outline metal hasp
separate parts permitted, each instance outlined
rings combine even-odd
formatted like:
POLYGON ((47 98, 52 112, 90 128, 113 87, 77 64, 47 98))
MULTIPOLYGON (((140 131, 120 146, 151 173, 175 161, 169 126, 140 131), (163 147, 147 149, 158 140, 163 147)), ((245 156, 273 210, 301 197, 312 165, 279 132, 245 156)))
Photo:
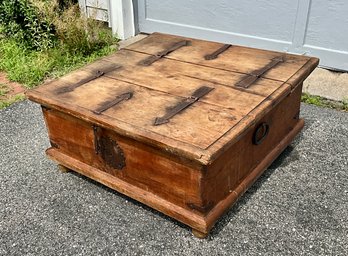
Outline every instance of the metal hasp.
POLYGON ((204 56, 205 60, 211 60, 215 59, 222 53, 232 46, 233 45, 227 44, 223 45, 223 46, 212 53, 204 56))
POLYGON ((283 63, 284 62, 284 58, 281 56, 280 56, 272 59, 271 62, 262 68, 254 71, 250 74, 249 74, 244 78, 236 84, 236 86, 244 88, 248 88, 249 87, 255 82, 259 79, 267 72, 271 69, 278 65, 279 63, 283 63))
POLYGON ((115 169, 122 170, 125 166, 125 158, 123 150, 120 147, 115 140, 103 134, 103 130, 98 126, 94 125, 93 127, 94 137, 95 152, 96 154, 101 156, 101 157, 107 165, 115 169))
POLYGON ((60 94, 71 92, 82 85, 87 83, 100 77, 104 75, 109 72, 116 70, 122 67, 121 65, 114 65, 114 66, 107 68, 101 71, 102 70, 97 70, 95 73, 95 74, 83 79, 78 82, 73 84, 69 84, 65 86, 58 88, 55 91, 55 93, 60 94))
POLYGON ((164 116, 156 118, 154 124, 155 126, 163 124, 168 123, 171 118, 191 105, 207 94, 215 88, 213 88, 205 86, 203 86, 199 88, 191 95, 184 100, 180 102, 175 106, 168 111, 164 116))
POLYGON ((112 107, 125 100, 128 100, 132 98, 133 96, 133 92, 126 92, 128 93, 124 93, 118 96, 114 99, 109 101, 106 101, 100 104, 100 105, 97 109, 93 111, 93 113, 99 115, 103 112, 112 107))
POLYGON ((173 44, 172 46, 165 50, 158 53, 154 55, 152 55, 143 60, 138 63, 143 66, 148 66, 152 64, 154 62, 158 60, 172 52, 184 46, 186 46, 190 44, 190 41, 186 40, 184 40, 173 44))

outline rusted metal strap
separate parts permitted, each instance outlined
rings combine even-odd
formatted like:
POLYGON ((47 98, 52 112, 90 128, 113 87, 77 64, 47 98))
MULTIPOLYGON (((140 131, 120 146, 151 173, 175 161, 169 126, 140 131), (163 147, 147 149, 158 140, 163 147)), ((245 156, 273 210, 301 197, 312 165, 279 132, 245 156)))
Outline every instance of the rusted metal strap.
POLYGON ((154 124, 155 126, 163 124, 169 122, 169 118, 170 119, 174 116, 188 107, 213 90, 214 88, 209 87, 205 86, 203 86, 199 88, 191 95, 184 100, 180 102, 175 106, 168 111, 164 116, 156 118, 154 124))
POLYGON ((284 62, 284 59, 281 55, 280 57, 276 57, 272 59, 272 61, 262 68, 254 71, 250 74, 248 75, 236 84, 236 86, 244 88, 248 88, 250 86, 260 78, 267 72, 271 69, 273 68, 280 63, 284 62))
POLYGON ((221 47, 212 53, 204 56, 205 60, 211 60, 215 59, 222 53, 228 49, 228 48, 232 46, 233 45, 227 44, 225 44, 225 45, 221 47))
POLYGON ((113 100, 104 102, 100 104, 100 107, 99 107, 95 110, 92 112, 94 113, 98 115, 99 115, 103 112, 112 107, 116 105, 122 101, 131 99, 133 95, 133 92, 126 92, 128 93, 124 93, 118 96, 113 100))
POLYGON ((104 75, 109 72, 113 71, 122 67, 121 65, 114 65, 116 66, 112 66, 103 70, 98 70, 92 75, 83 79, 78 82, 73 84, 69 84, 65 86, 57 88, 54 93, 61 94, 74 91, 74 90, 82 85, 87 83, 100 77, 104 75))
POLYGON ((184 46, 185 46, 189 45, 190 41, 186 40, 185 40, 175 43, 170 47, 169 48, 154 55, 152 55, 139 62, 140 65, 147 66, 151 65, 154 62, 158 60, 172 52, 184 46))

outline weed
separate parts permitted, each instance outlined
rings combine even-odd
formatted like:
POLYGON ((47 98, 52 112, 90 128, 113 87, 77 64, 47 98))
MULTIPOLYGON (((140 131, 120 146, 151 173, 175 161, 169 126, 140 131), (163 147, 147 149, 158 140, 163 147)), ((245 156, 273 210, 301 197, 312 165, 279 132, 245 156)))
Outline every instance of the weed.
POLYGON ((24 94, 20 94, 18 95, 17 95, 5 100, 0 100, 0 110, 9 106, 15 102, 21 101, 25 99, 25 98, 24 94))
POLYGON ((9 92, 9 88, 8 87, 6 84, 0 83, 0 97, 5 95, 9 92))
POLYGON ((301 97, 301 101, 305 103, 315 105, 321 107, 331 108, 333 109, 345 111, 348 111, 348 100, 339 101, 335 101, 327 99, 323 97, 311 95, 306 93, 303 93, 301 97))
POLYGON ((0 4, 0 22, 3 26, 0 32, 6 35, 6 36, 24 44, 29 48, 42 50, 43 49, 47 49, 53 46, 56 40, 54 33, 54 28, 44 16, 39 14, 38 10, 33 6, 29 0, 2 0, 0 4))

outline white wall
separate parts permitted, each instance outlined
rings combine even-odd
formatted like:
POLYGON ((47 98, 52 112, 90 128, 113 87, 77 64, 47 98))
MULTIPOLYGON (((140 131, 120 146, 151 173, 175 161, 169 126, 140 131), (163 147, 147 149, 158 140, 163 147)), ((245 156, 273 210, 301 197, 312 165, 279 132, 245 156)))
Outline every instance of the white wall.
POLYGON ((80 9, 89 16, 102 21, 108 22, 110 27, 112 28, 113 33, 117 35, 121 39, 126 39, 135 35, 134 17, 134 13, 133 4, 132 0, 79 0, 80 9))

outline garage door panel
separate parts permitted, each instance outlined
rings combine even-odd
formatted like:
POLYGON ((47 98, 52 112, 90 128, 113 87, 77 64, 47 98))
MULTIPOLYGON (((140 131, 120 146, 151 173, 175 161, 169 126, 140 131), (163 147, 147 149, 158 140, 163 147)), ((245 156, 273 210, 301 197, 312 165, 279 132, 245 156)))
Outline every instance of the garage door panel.
POLYGON ((146 16, 147 20, 159 23, 175 23, 184 26, 188 26, 201 27, 206 29, 230 32, 241 34, 277 40, 287 41, 291 41, 297 9, 297 3, 292 1, 269 1, 265 0, 259 1, 253 1, 250 5, 250 1, 228 0, 218 0, 214 1, 208 0, 195 1, 179 0, 168 0, 164 1, 152 0, 140 1, 145 2, 146 16))
POLYGON ((139 31, 148 33, 159 32, 236 45, 240 45, 269 50, 281 51, 298 54, 314 56, 320 58, 320 65, 328 68, 344 70, 348 71, 348 14, 348 0, 299 0, 295 1, 283 0, 272 1, 264 0, 250 0, 246 1, 234 0, 168 0, 164 1, 152 0, 136 0, 138 4, 139 31))
POLYGON ((337 0, 333 1, 321 0, 312 0, 308 19, 307 31, 305 41, 305 46, 312 46, 329 49, 348 52, 348 1, 346 0, 337 0))

